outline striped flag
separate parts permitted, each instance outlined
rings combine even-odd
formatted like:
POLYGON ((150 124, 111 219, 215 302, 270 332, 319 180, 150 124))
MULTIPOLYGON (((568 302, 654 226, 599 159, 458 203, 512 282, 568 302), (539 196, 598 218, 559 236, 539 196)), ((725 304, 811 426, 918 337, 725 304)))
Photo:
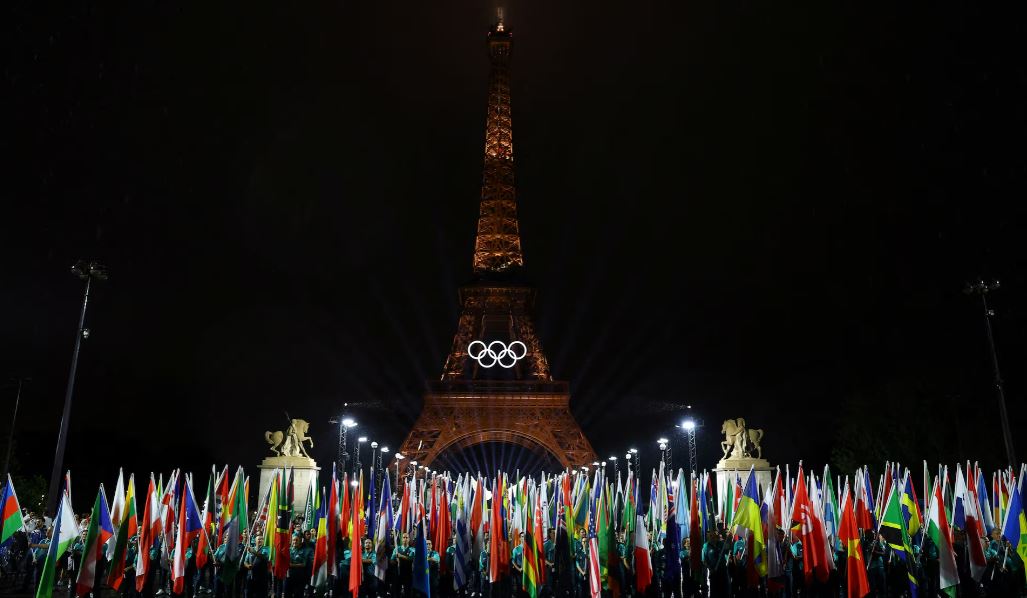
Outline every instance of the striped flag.
POLYGON ((129 479, 124 500, 124 513, 120 527, 116 529, 113 554, 108 567, 107 584, 118 591, 124 578, 124 573, 126 565, 127 550, 129 539, 137 533, 139 528, 138 524, 135 493, 134 474, 129 479))
POLYGON ((466 500, 470 499, 469 490, 469 478, 464 480, 464 487, 457 500, 456 517, 456 536, 454 560, 454 589, 458 590, 466 585, 468 580, 467 561, 470 550, 470 538, 466 515, 466 500))
POLYGON ((590 593, 591 598, 599 598, 602 588, 600 576, 600 567, 598 545, 595 535, 591 535, 589 539, 589 554, 588 573, 590 593))
POLYGON ((186 479, 184 488, 181 493, 179 509, 179 521, 177 527, 176 541, 172 564, 173 589, 176 594, 181 594, 184 590, 184 578, 186 574, 186 552, 194 540, 204 531, 199 511, 193 495, 191 480, 186 479))
POLYGON ((107 506, 102 484, 101 484, 92 509, 76 582, 75 596, 81 596, 92 592, 97 580, 97 565, 101 558, 107 541, 113 536, 113 528, 107 506))
POLYGON ((24 524, 22 512, 9 473, 3 491, 0 495, 0 545, 2 545, 18 531, 24 528, 24 524))
POLYGON ((327 586, 329 574, 328 561, 328 516, 326 508, 327 503, 322 501, 316 514, 316 529, 317 533, 312 568, 312 575, 310 583, 313 588, 320 590, 327 586))
POLYGON ((55 581, 56 564, 59 559, 66 554, 80 533, 70 502, 70 498, 65 490, 61 496, 61 502, 55 517, 53 533, 40 578, 39 584, 37 589, 36 598, 52 598, 55 581))

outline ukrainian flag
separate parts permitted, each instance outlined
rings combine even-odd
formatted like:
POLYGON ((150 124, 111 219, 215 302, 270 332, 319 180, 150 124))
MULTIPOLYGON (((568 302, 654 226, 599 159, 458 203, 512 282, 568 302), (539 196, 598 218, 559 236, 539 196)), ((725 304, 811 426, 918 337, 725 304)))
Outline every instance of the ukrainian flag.
MULTIPOLYGON (((1025 516, 1021 495, 1016 484, 1011 484, 1012 489, 1006 509, 1006 515, 1002 530, 1003 535, 1023 561, 1027 564, 1027 516, 1025 516)), ((1027 575, 1027 567, 1024 567, 1025 575, 1027 575)))
POLYGON ((745 487, 734 514, 732 521, 732 526, 739 526, 750 530, 753 541, 752 558, 760 575, 764 577, 767 573, 767 566, 765 554, 765 541, 760 510, 760 501, 756 485, 756 479, 754 468, 751 468, 745 487))

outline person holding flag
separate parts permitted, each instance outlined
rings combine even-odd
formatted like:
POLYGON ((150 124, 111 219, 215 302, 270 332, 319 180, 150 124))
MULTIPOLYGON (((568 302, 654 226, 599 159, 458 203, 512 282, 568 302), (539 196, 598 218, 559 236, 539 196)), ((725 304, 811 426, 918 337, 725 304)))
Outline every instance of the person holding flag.
POLYGON ((70 551, 72 545, 79 536, 79 528, 71 506, 66 484, 65 491, 61 493, 61 501, 54 520, 51 539, 49 543, 36 594, 36 598, 52 598, 56 577, 56 569, 58 561, 70 551))
POLYGON ((81 597, 92 593, 97 584, 97 580, 104 558, 106 543, 113 535, 113 527, 108 510, 102 484, 101 484, 92 508, 81 557, 75 586, 75 595, 81 597))

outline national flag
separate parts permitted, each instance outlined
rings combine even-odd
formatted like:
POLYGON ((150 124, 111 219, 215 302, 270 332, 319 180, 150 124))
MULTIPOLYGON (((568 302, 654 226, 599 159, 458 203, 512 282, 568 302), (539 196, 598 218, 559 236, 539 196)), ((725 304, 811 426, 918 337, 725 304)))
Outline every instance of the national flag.
MULTIPOLYGON (((692 472, 691 477, 692 490, 691 495, 689 534, 688 538, 689 546, 690 567, 693 572, 699 571, 701 567, 702 551, 702 547, 704 543, 704 526, 700 519, 699 497, 700 495, 700 480, 696 478, 696 474, 692 472)), ((636 534, 635 540, 637 544, 638 539, 636 534)), ((640 593, 643 588, 639 588, 640 593)))
MULTIPOLYGON (((119 468, 119 473, 110 508, 110 517, 115 533, 120 527, 124 517, 125 503, 125 490, 123 474, 123 470, 119 468)), ((108 539, 104 549, 105 556, 108 560, 112 559, 114 552, 117 535, 116 533, 108 539)))
MULTIPOLYGON (((338 512, 339 508, 338 495, 338 482, 335 467, 335 463, 333 461, 333 468, 326 509, 326 530, 327 534, 326 549, 326 555, 328 566, 328 575, 334 577, 338 576, 336 553, 336 538, 339 530, 338 523, 338 512)), ((387 480, 389 475, 385 475, 387 480)))
MULTIPOLYGON (((362 544, 361 524, 363 509, 363 471, 359 475, 359 481, 357 487, 353 489, 354 494, 352 502, 351 519, 351 544, 354 548, 351 554, 361 554, 362 544)), ((363 568, 361 558, 351 558, 349 576, 349 590, 354 598, 359 598, 360 586, 362 582, 363 568)))
POLYGON ((823 525, 810 498, 800 463, 796 484, 795 494, 791 516, 792 521, 799 524, 799 534, 803 548, 803 569, 807 585, 811 581, 814 575, 822 583, 827 581, 830 573, 830 564, 826 562, 824 558, 826 547, 823 525))
POLYGON ((345 540, 351 538, 352 525, 351 502, 350 494, 352 492, 348 477, 348 473, 344 473, 343 479, 340 485, 341 503, 339 515, 339 523, 340 521, 339 531, 341 538, 345 540))
POLYGON ((283 468, 281 476, 276 503, 276 510, 273 515, 275 519, 274 548, 275 558, 273 568, 273 577, 284 580, 287 576, 290 565, 290 555, 292 508, 292 496, 290 490, 293 474, 288 476, 283 468))
POLYGON ((982 521, 986 531, 989 535, 996 526, 993 517, 993 513, 989 496, 987 490, 987 486, 983 471, 978 468, 976 478, 976 489, 975 493, 982 517, 982 521))
POLYGON ((221 571, 221 580, 227 584, 232 584, 239 569, 243 555, 243 550, 241 544, 241 536, 249 530, 245 484, 245 478, 243 470, 239 466, 229 492, 228 502, 223 511, 224 530, 223 543, 227 545, 224 560, 221 571))
POLYGON ((911 595, 915 598, 918 594, 918 582, 915 576, 909 571, 911 549, 910 540, 899 498, 903 489, 894 484, 888 496, 884 501, 881 510, 881 520, 879 532, 900 560, 906 564, 908 582, 911 595))
POLYGON ((24 529, 24 522, 21 508, 9 473, 3 491, 0 495, 0 546, 4 545, 17 531, 24 529))
POLYGON ((134 480, 134 473, 129 479, 124 498, 124 512, 121 524, 116 530, 113 554, 109 560, 107 584, 116 590, 120 590, 121 583, 123 582, 126 565, 127 550, 129 539, 137 534, 138 528, 134 480))
MULTIPOLYGON (((850 496, 847 482, 841 508, 841 519, 838 532, 840 541, 846 553, 846 584, 847 598, 862 598, 869 593, 869 587, 866 567, 862 550, 860 536, 853 507, 853 501, 850 496)), ((857 477, 857 484, 860 483, 857 477)))
POLYGON ((80 561, 80 565, 76 581, 75 596, 82 596, 91 592, 97 584, 97 567, 103 555, 106 543, 113 535, 113 526, 111 522, 102 485, 101 485, 96 496, 89 520, 89 524, 80 561))
MULTIPOLYGON (((957 465, 954 492, 953 521, 952 526, 964 530, 967 539, 968 559, 971 576, 975 581, 980 582, 983 578, 987 565, 982 542, 970 540, 984 538, 981 509, 971 485, 965 482, 961 467, 957 465)), ((967 474, 973 484, 972 474, 968 468, 967 474)))
MULTIPOLYGON (((935 480, 934 486, 928 511, 927 534, 937 547, 940 578, 939 589, 951 598, 955 598, 959 579, 954 552, 951 541, 952 537, 947 518, 939 481, 935 480)), ((967 538, 972 542, 977 541, 976 538, 967 538)))
POLYGON ((427 596, 431 596, 430 585, 429 567, 427 557, 427 549, 426 538, 427 534, 425 526, 425 517, 421 516, 418 520, 416 528, 416 539, 414 543, 414 555, 412 567, 412 589, 427 596))
POLYGON ((470 530, 467 521, 467 501, 471 499, 470 492, 469 477, 464 479, 462 487, 456 499, 455 534, 456 538, 454 554, 454 571, 453 590, 459 590, 468 584, 469 572, 467 568, 467 562, 470 552, 471 543, 470 530))
MULTIPOLYGON (((1024 511, 1021 494, 1016 484, 1011 484, 1010 497, 1005 510, 1005 517, 1002 528, 1002 534, 1023 562, 1027 562, 1027 518, 1024 511)), ((1021 567, 1023 571, 1027 576, 1027 567, 1021 567)))
POLYGON ((907 469, 904 476, 904 481, 902 485, 902 494, 900 501, 902 507, 903 517, 906 522, 907 531, 910 536, 914 536, 921 528, 923 518, 922 518, 916 495, 908 469, 907 469))
POLYGON ((600 575, 599 553, 597 540, 595 535, 590 535, 588 544, 589 548, 588 577, 591 598, 600 598, 602 587, 600 575))
POLYGON ((179 594, 183 593, 186 571, 186 552, 196 538, 205 535, 201 518, 193 493, 191 480, 185 479, 185 487, 181 493, 179 504, 179 519, 177 530, 172 569, 172 576, 174 593, 179 594))
POLYGON ((522 586, 524 591, 532 598, 538 598, 540 587, 544 581, 545 569, 545 552, 543 547, 542 512, 540 497, 536 494, 536 502, 532 524, 526 525, 523 549, 522 586))
POLYGON ((70 503, 70 498, 66 491, 61 493, 61 502, 55 517, 52 537, 40 576, 39 584, 37 588, 36 598, 52 598, 55 582, 56 564, 68 551, 79 536, 80 532, 70 503))
MULTIPOLYGON (((311 587, 320 590, 327 586, 329 576, 328 565, 328 522, 327 503, 323 500, 316 514, 316 538, 312 568, 311 587)), ((361 547, 351 551, 352 558, 360 558, 361 547)))
POLYGON ((211 535, 215 533, 214 526, 215 519, 216 501, 214 490, 215 488, 215 473, 212 469, 200 518, 204 533, 200 534, 195 557, 197 569, 203 569, 208 562, 212 554, 213 550, 211 546, 211 535))
POLYGON ((749 530, 752 540, 752 547, 751 562, 755 564, 760 576, 765 576, 767 571, 765 554, 766 546, 760 509, 760 501, 756 485, 756 476, 753 466, 750 470, 744 491, 741 496, 731 524, 733 526, 738 526, 749 530))
POLYGON ((873 495, 873 491, 870 482, 869 473, 867 469, 863 468, 861 472, 857 469, 857 480, 855 502, 855 513, 857 526, 862 529, 867 530, 877 528, 873 495))
POLYGON ((822 509, 825 533, 829 540, 829 547, 832 553, 836 550, 841 550, 838 531, 840 517, 837 502, 830 471, 829 466, 825 465, 823 477, 822 509))
MULTIPOLYGON (((777 482, 774 486, 766 488, 764 500, 760 510, 761 518, 766 535, 767 575, 771 580, 782 575, 782 569, 776 531, 779 518, 777 511, 780 506, 778 499, 777 489, 780 481, 780 470, 775 477, 777 482)), ((778 581, 767 581, 772 584, 778 584, 778 581)))
POLYGON ((136 575, 135 582, 137 592, 142 592, 151 569, 150 549, 159 537, 160 531, 160 506, 154 479, 152 472, 144 504, 143 516, 140 528, 137 546, 138 546, 135 568, 136 575))
POLYGON ((649 540, 647 532, 642 516, 638 514, 636 522, 634 538, 634 554, 636 585, 636 589, 640 595, 644 595, 647 589, 651 584, 653 576, 651 557, 649 550, 649 540))
POLYGON ((384 476, 383 487, 377 516, 378 520, 374 534, 374 549, 376 553, 376 559, 375 576, 384 582, 386 578, 389 559, 389 550, 391 531, 394 524, 393 518, 391 490, 389 476, 384 476))

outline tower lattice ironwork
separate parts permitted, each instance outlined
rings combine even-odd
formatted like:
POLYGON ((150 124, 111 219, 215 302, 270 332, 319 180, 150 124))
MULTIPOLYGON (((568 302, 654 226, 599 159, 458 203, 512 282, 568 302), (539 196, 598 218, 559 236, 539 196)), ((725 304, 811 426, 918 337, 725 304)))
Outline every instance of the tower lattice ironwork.
POLYGON ((421 464, 430 464, 444 452, 489 442, 503 442, 549 453, 566 468, 592 463, 597 457, 570 411, 568 383, 554 380, 533 323, 534 289, 519 279, 524 263, 519 234, 514 177, 510 91, 511 34, 500 15, 490 30, 487 40, 491 66, 485 136, 484 171, 473 264, 474 282, 459 289, 461 312, 451 350, 438 380, 429 382, 422 412, 400 449, 402 455, 421 464), (473 341, 481 341, 486 346, 498 341, 508 348, 519 342, 524 344, 523 358, 506 361, 510 368, 468 355, 473 341))

